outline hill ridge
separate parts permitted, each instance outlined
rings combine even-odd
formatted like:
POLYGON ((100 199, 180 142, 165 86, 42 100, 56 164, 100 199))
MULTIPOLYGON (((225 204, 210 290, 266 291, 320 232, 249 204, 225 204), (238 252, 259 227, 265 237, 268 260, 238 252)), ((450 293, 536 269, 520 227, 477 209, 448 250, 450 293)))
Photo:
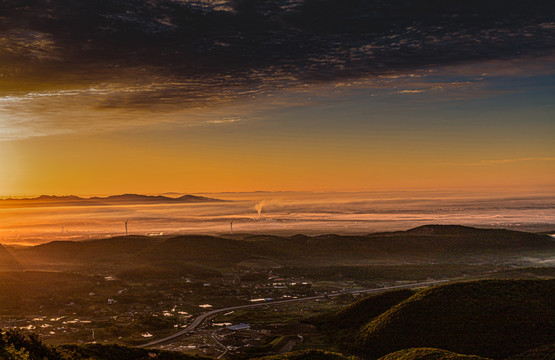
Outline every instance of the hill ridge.
POLYGON ((442 285, 422 290, 391 308, 360 328, 354 349, 376 358, 398 350, 416 347, 434 347, 458 353, 471 354, 494 358, 503 358, 518 354, 528 349, 551 343, 555 335, 555 306, 552 301, 555 290, 555 280, 485 280, 442 285))

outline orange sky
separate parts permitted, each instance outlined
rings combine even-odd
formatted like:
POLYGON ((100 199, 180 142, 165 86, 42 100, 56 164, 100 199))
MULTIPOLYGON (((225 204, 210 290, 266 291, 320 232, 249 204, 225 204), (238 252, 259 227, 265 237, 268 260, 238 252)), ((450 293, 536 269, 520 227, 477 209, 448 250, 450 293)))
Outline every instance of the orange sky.
POLYGON ((555 158, 543 157, 526 158, 522 157, 511 158, 485 153, 480 157, 464 148, 442 148, 443 144, 429 144, 427 148, 418 149, 418 142, 386 144, 371 144, 360 138, 320 139, 322 143, 306 141, 302 139, 284 139, 283 143, 276 141, 252 141, 245 139, 226 141, 224 136, 219 144, 196 143, 188 136, 179 144, 156 141, 127 140, 120 137, 76 135, 38 138, 0 144, 1 154, 0 185, 3 195, 80 194, 154 193, 168 191, 194 192, 272 190, 301 190, 318 191, 429 188, 513 188, 518 192, 548 187, 555 179, 555 158))
MULTIPOLYGON (((487 189, 492 192, 531 193, 555 189, 555 73, 554 30, 548 14, 533 7, 522 13, 521 3, 509 3, 492 13, 489 2, 476 2, 469 6, 427 6, 404 2, 355 1, 346 6, 337 1, 259 1, 239 1, 179 1, 93 2, 52 0, 35 2, 27 7, 16 1, 6 2, 0 28, 0 197, 51 195, 108 195, 126 193, 158 194, 168 192, 191 193, 235 191, 357 191, 416 189, 487 189)), ((545 10, 553 6, 540 1, 545 10)))
POLYGON ((553 69, 534 65, 528 68, 519 63, 503 73, 480 66, 449 67, 432 75, 412 73, 389 78, 358 80, 356 85, 343 82, 282 91, 250 100, 197 109, 112 109, 97 106, 95 93, 33 95, 22 98, 5 98, 0 118, 0 196, 15 196, 49 194, 94 194, 186 192, 251 191, 261 190, 342 191, 415 189, 464 189, 485 188, 526 192, 555 187, 555 125, 553 69), (489 78, 483 71, 493 72, 489 78))

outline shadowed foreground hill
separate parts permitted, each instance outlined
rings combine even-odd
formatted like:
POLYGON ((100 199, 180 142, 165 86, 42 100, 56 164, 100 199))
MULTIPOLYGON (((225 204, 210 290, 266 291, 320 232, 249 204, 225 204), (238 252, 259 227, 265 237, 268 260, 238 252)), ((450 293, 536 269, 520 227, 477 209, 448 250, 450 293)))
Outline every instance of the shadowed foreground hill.
POLYGON ((350 305, 337 312, 310 319, 308 321, 317 325, 321 328, 338 343, 351 342, 357 331, 364 325, 392 307, 414 295, 415 291, 408 289, 402 289, 369 296, 350 305))
MULTIPOLYGON (((40 341, 36 335, 24 335, 18 332, 8 331, 0 334, 0 359, 13 360, 149 360, 153 359, 162 360, 210 360, 210 358, 189 355, 179 352, 137 348, 117 345, 102 345, 98 344, 76 345, 49 346, 40 341)), ((351 356, 346 356, 336 353, 318 350, 307 350, 260 358, 256 360, 356 360, 351 356)))
POLYGON ((386 355, 378 360, 487 360, 487 358, 471 355, 467 355, 459 354, 439 349, 429 348, 415 348, 411 349, 402 350, 386 355))
POLYGON ((262 357, 251 359, 254 360, 355 360, 356 358, 352 356, 347 356, 338 353, 318 350, 306 350, 302 351, 297 351, 283 354, 279 355, 275 355, 262 357))
POLYGON ((153 359, 162 360, 209 360, 208 358, 204 358, 188 355, 178 352, 173 352, 149 349, 148 350, 117 345, 101 345, 97 344, 79 345, 48 346, 38 339, 36 335, 24 335, 18 332, 8 331, 4 333, 0 333, 0 359, 13 360, 149 360, 153 359))
POLYGON ((530 349, 551 343, 555 337, 555 279, 550 280, 524 280, 502 281, 489 280, 445 285, 423 290, 391 308, 361 328, 352 350, 369 358, 378 358, 392 352, 404 349, 419 347, 432 347, 465 354, 471 354, 499 359, 518 354, 530 349))
POLYGON ((553 343, 529 350, 515 356, 511 357, 506 360, 555 360, 555 341, 553 343))

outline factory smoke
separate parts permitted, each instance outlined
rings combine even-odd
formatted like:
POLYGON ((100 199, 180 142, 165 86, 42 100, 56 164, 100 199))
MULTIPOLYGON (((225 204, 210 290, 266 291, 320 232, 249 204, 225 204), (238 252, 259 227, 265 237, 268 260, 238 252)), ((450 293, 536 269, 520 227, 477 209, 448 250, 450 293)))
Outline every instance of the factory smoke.
POLYGON ((258 214, 258 220, 261 220, 261 216, 262 210, 266 202, 264 199, 263 201, 262 201, 255 205, 255 210, 257 210, 258 214))

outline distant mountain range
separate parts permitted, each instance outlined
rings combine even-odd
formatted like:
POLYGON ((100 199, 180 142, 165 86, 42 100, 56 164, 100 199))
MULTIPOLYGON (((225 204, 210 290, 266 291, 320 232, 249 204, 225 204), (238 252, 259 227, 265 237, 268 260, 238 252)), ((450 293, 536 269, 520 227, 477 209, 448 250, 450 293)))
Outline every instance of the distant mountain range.
POLYGON ((149 195, 133 194, 122 194, 103 197, 81 197, 73 195, 62 196, 48 195, 43 195, 32 198, 9 198, 0 200, 0 205, 29 206, 37 205, 44 206, 75 205, 112 205, 134 203, 182 203, 205 202, 222 202, 225 200, 187 194, 179 197, 171 197, 160 195, 153 196, 149 195))

